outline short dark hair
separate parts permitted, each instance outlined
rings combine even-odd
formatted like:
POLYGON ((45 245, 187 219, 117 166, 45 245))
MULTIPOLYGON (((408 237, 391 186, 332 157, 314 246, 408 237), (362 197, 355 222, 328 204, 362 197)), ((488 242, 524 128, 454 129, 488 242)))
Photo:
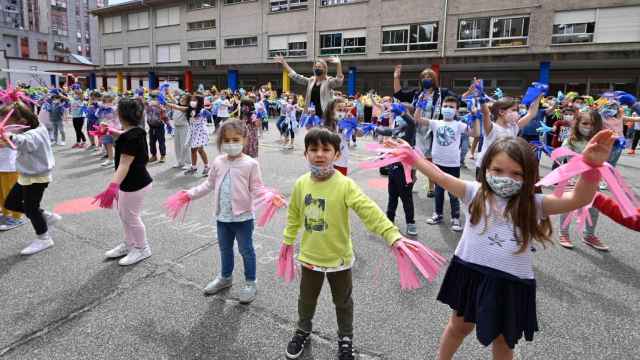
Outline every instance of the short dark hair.
POLYGON ((459 102, 458 98, 457 98, 453 96, 448 96, 446 97, 445 97, 442 103, 454 103, 456 104, 456 108, 459 108, 459 102))
POLYGON ((140 99, 136 99, 129 97, 124 97, 119 100, 117 107, 119 119, 123 121, 130 125, 135 126, 140 126, 144 115, 144 107, 140 99))
POLYGON ((305 147, 305 152, 308 150, 309 146, 314 145, 322 144, 323 145, 331 145, 337 153, 340 149, 341 139, 339 135, 325 128, 314 128, 308 131, 304 139, 305 147))
POLYGON ((0 108, 0 121, 12 110, 13 110, 12 114, 10 118, 10 122, 15 124, 19 124, 27 126, 31 129, 37 128, 40 124, 38 118, 31 109, 21 101, 17 101, 0 108))

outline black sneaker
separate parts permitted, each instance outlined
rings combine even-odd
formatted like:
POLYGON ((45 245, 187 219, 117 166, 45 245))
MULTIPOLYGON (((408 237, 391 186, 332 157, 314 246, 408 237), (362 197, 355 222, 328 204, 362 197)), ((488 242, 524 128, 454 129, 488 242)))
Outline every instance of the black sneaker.
POLYGON ((288 359, 296 359, 301 356, 304 351, 305 345, 308 339, 309 334, 301 330, 296 330, 295 334, 287 346, 286 354, 285 354, 288 359))
POLYGON ((354 356, 351 338, 345 336, 342 339, 338 341, 338 359, 341 360, 354 360, 354 356))

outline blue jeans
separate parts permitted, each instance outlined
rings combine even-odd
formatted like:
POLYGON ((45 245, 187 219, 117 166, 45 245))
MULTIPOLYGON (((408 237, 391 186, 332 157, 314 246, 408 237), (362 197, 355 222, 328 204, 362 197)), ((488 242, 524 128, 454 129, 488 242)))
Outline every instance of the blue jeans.
POLYGON ((469 136, 466 132, 461 135, 461 144, 460 142, 461 155, 460 162, 462 166, 463 164, 469 149, 469 136))
MULTIPOLYGON (((443 216, 444 198, 445 189, 440 186, 436 184, 435 189, 435 213, 440 216, 443 216)), ((459 200, 452 193, 448 193, 450 202, 451 210, 451 219, 460 219, 460 209, 459 200)), ((436 164, 436 166, 444 172, 457 178, 461 177, 460 176, 460 167, 449 167, 441 166, 436 164)))
POLYGON ((245 278, 248 281, 256 281, 256 257, 252 241, 252 235, 254 227, 254 220, 249 220, 242 222, 217 222, 217 235, 221 258, 221 276, 228 279, 232 276, 234 267, 234 240, 237 239, 239 251, 243 259, 245 278))

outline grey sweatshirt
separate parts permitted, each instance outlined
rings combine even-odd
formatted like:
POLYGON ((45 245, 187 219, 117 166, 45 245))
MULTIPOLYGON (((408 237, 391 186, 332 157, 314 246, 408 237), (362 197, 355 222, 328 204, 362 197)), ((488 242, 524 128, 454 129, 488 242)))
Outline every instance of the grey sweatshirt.
POLYGON ((55 161, 51 147, 48 131, 42 124, 38 128, 27 131, 21 134, 14 134, 11 138, 15 144, 18 152, 16 160, 16 171, 22 175, 35 177, 48 176, 55 165, 55 161))

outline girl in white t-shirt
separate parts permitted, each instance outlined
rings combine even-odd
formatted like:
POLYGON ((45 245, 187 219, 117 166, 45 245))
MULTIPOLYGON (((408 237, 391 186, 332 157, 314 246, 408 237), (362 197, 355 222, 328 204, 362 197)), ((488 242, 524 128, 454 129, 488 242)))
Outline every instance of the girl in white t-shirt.
MULTIPOLYGON (((512 359, 514 346, 523 336, 530 342, 538 328, 535 296, 536 288, 533 271, 532 254, 535 250, 532 244, 534 240, 543 244, 551 242, 552 225, 546 217, 555 214, 565 213, 589 204, 595 195, 598 186, 599 172, 589 171, 578 180, 573 191, 560 196, 535 194, 535 186, 538 176, 538 162, 534 153, 524 139, 508 136, 497 140, 487 147, 481 169, 479 182, 469 182, 444 173, 431 163, 416 155, 414 166, 436 183, 462 200, 466 214, 466 220, 462 236, 446 274, 437 299, 450 306, 453 312, 441 338, 438 356, 439 360, 451 359, 465 338, 475 327, 478 340, 485 346, 492 344, 494 359, 512 359)), ((604 129, 593 137, 583 152, 585 162, 599 167, 608 159, 614 140, 613 132, 604 129)), ((400 146, 396 143, 388 141, 389 146, 400 146)))

